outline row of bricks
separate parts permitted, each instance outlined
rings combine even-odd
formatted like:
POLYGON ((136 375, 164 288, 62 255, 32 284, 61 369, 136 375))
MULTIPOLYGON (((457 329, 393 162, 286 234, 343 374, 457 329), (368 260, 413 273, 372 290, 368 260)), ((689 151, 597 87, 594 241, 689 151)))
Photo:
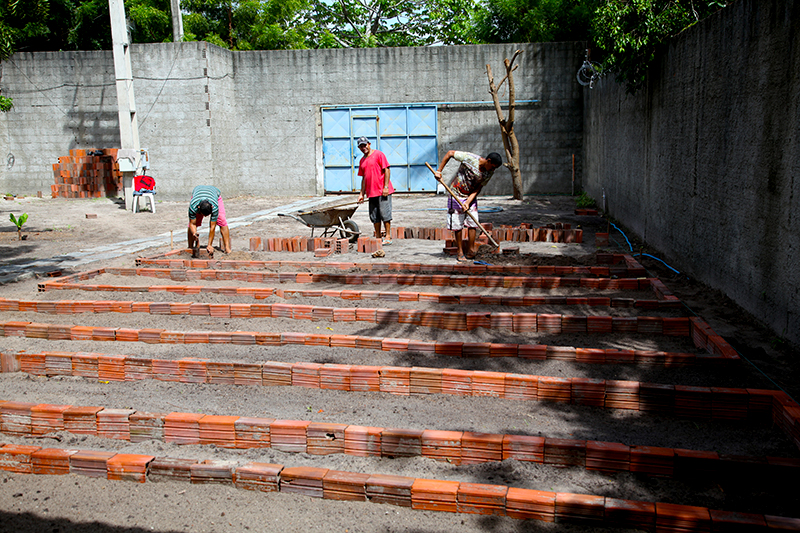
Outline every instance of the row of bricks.
MULTIPOLYGON (((578 230, 538 228, 527 230, 494 230, 490 232, 496 242, 550 242, 579 243, 583 242, 583 230, 578 230)), ((250 237, 250 252, 307 252, 325 247, 330 248, 330 244, 325 242, 329 239, 298 237, 275 237, 264 239, 260 237, 250 237)), ((445 249, 456 246, 451 230, 445 230, 452 235, 434 233, 440 241, 443 237, 445 244, 445 249)), ((359 242, 358 252, 366 252, 367 244, 381 243, 381 240, 368 237, 358 237, 365 240, 359 242)), ((475 241, 479 244, 490 244, 487 235, 482 235, 475 241)), ((394 238, 401 239, 410 238, 399 233, 394 238)), ((406 228, 399 228, 400 232, 406 228)), ((392 234, 396 233, 392 228, 392 234)), ((380 249, 376 247, 373 251, 380 249)))
POLYGON ((11 372, 20 370, 29 374, 46 376, 69 375, 104 381, 132 381, 147 379, 176 382, 268 386, 287 386, 359 392, 380 392, 398 395, 418 395, 441 394, 582 405, 610 409, 626 409, 701 420, 750 420, 759 423, 770 418, 775 422, 789 413, 790 432, 799 418, 796 404, 783 392, 757 389, 673 385, 631 381, 541 376, 512 373, 427 367, 372 366, 301 362, 292 363, 275 361, 255 363, 216 362, 193 359, 165 360, 140 357, 79 352, 46 352, 42 353, 1 354, 3 371, 11 372))
POLYGON ((665 300, 678 301, 659 280, 652 278, 624 278, 620 279, 604 278, 541 276, 506 276, 378 273, 372 274, 341 274, 298 272, 275 272, 205 269, 165 269, 140 267, 131 269, 119 268, 100 269, 39 284, 40 291, 56 288, 73 288, 77 281, 87 281, 103 273, 125 276, 137 276, 178 281, 194 281, 198 280, 215 281, 233 280, 254 283, 274 282, 289 283, 335 283, 351 285, 412 285, 511 288, 535 288, 552 289, 569 287, 598 290, 653 290, 665 300))
POLYGON ((204 293, 237 296, 248 296, 257 299, 265 299, 274 295, 281 298, 307 298, 324 297, 351 300, 374 300, 423 301, 440 304, 509 306, 513 307, 543 305, 562 306, 579 306, 655 309, 681 308, 681 302, 676 299, 641 299, 608 297, 558 296, 506 296, 483 294, 446 295, 437 293, 423 293, 407 291, 393 292, 342 290, 286 290, 273 287, 230 287, 187 285, 158 285, 134 286, 105 284, 101 285, 72 283, 44 283, 42 290, 77 290, 107 292, 169 292, 183 295, 204 293))
MULTIPOLYGON (((182 259, 156 260, 149 262, 139 257, 137 268, 148 262, 160 270, 166 267, 178 270, 193 269, 197 270, 210 269, 235 271, 239 269, 262 269, 271 274, 270 268, 297 268, 310 269, 321 268, 343 270, 361 270, 379 272, 404 271, 412 274, 423 273, 442 273, 469 275, 494 274, 501 275, 516 274, 524 276, 539 276, 564 277, 571 276, 608 278, 612 276, 616 278, 646 278, 646 272, 640 267, 605 266, 601 265, 591 266, 513 265, 488 265, 463 263, 430 265, 423 263, 361 263, 337 261, 321 263, 313 261, 222 261, 202 259, 182 259)), ((138 276, 136 268, 119 268, 119 276, 138 276)), ((82 279, 87 275, 92 276, 95 271, 87 271, 68 276, 63 279, 82 279)))
MULTIPOLYGON (((341 254, 349 251, 349 239, 321 238, 306 238, 297 236, 288 238, 271 238, 264 240, 260 237, 250 237, 249 251, 305 252, 314 251, 316 257, 325 257, 335 254, 341 254)), ((356 245, 357 253, 372 253, 383 248, 380 239, 367 237, 358 237, 356 245)))
POLYGON ((260 237, 251 237, 249 243, 250 251, 298 252, 316 251, 322 249, 327 249, 330 253, 340 254, 348 252, 349 246, 349 240, 345 238, 338 238, 328 237, 308 238, 296 236, 287 238, 271 238, 263 239, 260 237))
POLYGON ((633 528, 676 533, 746 531, 755 533, 774 531, 800 531, 800 519, 760 514, 716 510, 703 507, 619 499, 601 496, 525 489, 500 485, 349 472, 316 467, 287 467, 281 464, 263 463, 232 465, 221 461, 185 459, 87 450, 67 450, 29 446, 5 445, 0 448, 0 457, 6 457, 16 473, 73 474, 129 481, 174 481, 198 484, 223 484, 246 490, 292 493, 314 498, 389 504, 419 510, 504 516, 550 522, 633 528))
MULTIPOLYGON (((245 303, 217 304, 190 302, 144 302, 111 300, 77 301, 38 301, 0 299, 0 311, 29 312, 52 314, 111 313, 147 313, 157 315, 185 315, 230 318, 283 318, 295 320, 346 322, 358 321, 382 324, 397 323, 457 331, 470 331, 477 328, 509 330, 520 333, 569 334, 601 334, 620 333, 677 336, 690 336, 692 323, 688 317, 659 317, 645 316, 633 317, 587 316, 533 313, 432 311, 411 309, 369 308, 340 308, 295 304, 249 304, 245 303)), ((735 352, 722 338, 719 355, 735 357, 735 352)), ((400 296, 396 293, 385 293, 395 299, 400 296)))
MULTIPOLYGON (((454 235, 453 231, 445 228, 437 227, 414 227, 392 226, 390 233, 390 238, 399 239, 443 240, 452 239, 454 235)), ((510 235, 517 234, 521 231, 534 229, 533 225, 529 223, 521 223, 517 226, 502 224, 496 225, 490 222, 485 222, 480 225, 487 231, 491 231, 502 230, 505 234, 510 235)), ((550 229, 567 230, 571 229, 571 224, 558 222, 543 226, 544 229, 550 229)), ((505 240, 512 240, 511 236, 505 240)))
POLYGON ((720 454, 716 452, 648 446, 631 446, 620 443, 523 435, 452 431, 371 427, 334 423, 174 412, 170 413, 138 412, 132 409, 108 409, 98 406, 79 406, 0 401, 0 432, 24 438, 38 438, 64 431, 79 435, 87 435, 137 442, 153 440, 182 445, 212 445, 232 449, 271 448, 284 452, 317 455, 342 454, 367 457, 426 457, 457 465, 504 461, 510 459, 559 467, 575 467, 607 473, 629 472, 656 477, 691 479, 735 472, 742 477, 768 479, 791 479, 800 474, 800 459, 776 457, 756 457, 720 454))
POLYGON ((484 273, 532 274, 565 276, 574 274, 583 276, 594 275, 605 277, 613 276, 620 277, 646 277, 646 270, 628 254, 596 254, 598 265, 613 265, 607 266, 499 265, 480 265, 465 263, 445 264, 397 263, 373 263, 294 261, 247 261, 200 259, 175 259, 171 256, 190 254, 190 250, 178 249, 160 255, 147 258, 136 258, 136 266, 149 265, 168 266, 174 268, 229 268, 233 269, 256 268, 333 268, 343 270, 400 270, 412 272, 439 272, 479 274, 484 273))
MULTIPOLYGON (((506 343, 420 341, 412 339, 317 333, 236 331, 232 332, 186 332, 149 328, 141 329, 51 324, 21 321, 0 322, 0 336, 13 336, 53 340, 142 342, 154 344, 212 344, 267 345, 276 346, 294 344, 313 346, 380 350, 385 351, 410 351, 462 357, 517 357, 536 360, 560 360, 591 364, 641 364, 675 366, 714 363, 722 363, 738 360, 738 354, 719 336, 706 337, 708 353, 703 354, 617 349, 578 348, 563 346, 506 343), (716 342, 723 343, 732 351, 716 349, 721 345, 716 342)), ((693 334, 695 341, 702 340, 702 333, 693 334)))
MULTIPOLYGON (((534 229, 530 224, 522 224, 517 227, 503 225, 495 229, 492 224, 481 224, 496 242, 549 242, 582 243, 582 229, 572 229, 570 224, 556 223, 534 229)), ((391 227, 392 238, 401 239, 416 239, 453 241, 455 232, 442 228, 419 228, 391 227)), ((488 237, 481 233, 482 238, 488 243, 488 237)))

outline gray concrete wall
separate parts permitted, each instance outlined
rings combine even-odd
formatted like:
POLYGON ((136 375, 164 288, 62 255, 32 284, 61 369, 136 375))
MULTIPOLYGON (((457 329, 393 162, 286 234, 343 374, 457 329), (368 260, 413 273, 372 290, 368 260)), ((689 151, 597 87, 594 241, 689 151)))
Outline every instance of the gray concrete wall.
MULTIPOLYGON (((141 146, 148 148, 161 199, 184 199, 197 182, 218 185, 226 195, 314 195, 324 193, 321 171, 320 105, 438 102, 472 102, 468 105, 441 105, 438 118, 440 156, 450 149, 502 153, 502 143, 493 106, 477 103, 490 100, 485 65, 490 62, 497 78, 505 73, 501 62, 518 48, 524 49, 515 76, 518 100, 540 100, 535 104, 521 104, 517 110, 516 131, 520 140, 525 193, 572 191, 572 154, 582 151, 582 93, 573 76, 582 60, 583 46, 577 43, 331 50, 230 52, 204 42, 133 45, 131 53, 141 146)), ((52 164, 71 149, 117 147, 119 143, 112 53, 108 51, 17 54, 2 64, 1 92, 14 98, 14 110, 0 116, 0 153, 13 155, 14 165, 0 165, 0 190, 20 194, 48 193, 53 182, 52 164)), ((503 168, 486 190, 487 194, 511 194, 510 173, 503 168)))
POLYGON ((741 0, 686 31, 660 51, 645 90, 632 97, 610 79, 604 79, 592 90, 586 90, 584 188, 600 202, 604 188, 609 214, 664 253, 666 261, 722 291, 785 338, 800 344, 800 3, 796 0, 741 0))

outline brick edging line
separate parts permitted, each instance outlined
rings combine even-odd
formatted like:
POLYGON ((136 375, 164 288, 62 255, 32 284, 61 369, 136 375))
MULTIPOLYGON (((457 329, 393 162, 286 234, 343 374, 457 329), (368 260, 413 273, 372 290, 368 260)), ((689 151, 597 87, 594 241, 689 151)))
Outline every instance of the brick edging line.
POLYGON ((348 424, 226 415, 208 415, 200 413, 150 413, 127 409, 84 406, 41 404, 0 400, 0 432, 22 438, 41 437, 62 431, 135 442, 154 440, 181 445, 212 445, 232 449, 273 448, 284 452, 317 455, 340 454, 391 458, 404 457, 427 457, 457 465, 479 464, 510 459, 560 467, 575 467, 612 474, 628 472, 663 478, 691 478, 735 471, 741 474, 791 479, 800 474, 800 459, 780 457, 756 457, 720 454, 716 452, 651 446, 633 446, 612 442, 523 435, 420 429, 370 427, 348 424))
POLYGON ((646 269, 629 254, 596 253, 597 265, 612 265, 605 266, 506 265, 480 265, 465 263, 439 264, 384 262, 359 263, 355 262, 309 261, 243 261, 218 259, 170 259, 176 255, 191 255, 192 249, 177 249, 156 256, 136 258, 135 265, 157 265, 178 268, 183 267, 201 269, 224 267, 234 269, 255 268, 259 269, 278 268, 335 269, 346 270, 389 271, 400 270, 414 272, 476 274, 491 273, 554 276, 579 275, 586 276, 593 275, 607 278, 613 276, 629 278, 646 277, 646 269))
POLYGON ((651 530, 679 523, 686 533, 748 528, 750 532, 774 530, 800 531, 800 519, 759 514, 722 511, 701 507, 655 502, 624 500, 601 496, 516 488, 508 486, 340 471, 317 467, 292 467, 269 463, 251 463, 232 465, 219 461, 175 458, 88 450, 69 450, 7 444, 0 446, 0 469, 23 474, 64 475, 68 473, 115 480, 140 482, 164 480, 204 484, 223 484, 246 490, 294 493, 314 498, 391 504, 416 510, 507 516, 516 519, 532 519, 548 522, 590 524, 651 530))
MULTIPOLYGON (((714 335, 705 322, 687 317, 664 317, 650 316, 624 317, 592 315, 568 315, 540 313, 426 311, 415 309, 368 308, 364 307, 340 308, 284 303, 249 304, 245 303, 213 304, 194 302, 162 302, 103 300, 88 300, 36 301, 0 298, 0 312, 29 312, 51 314, 112 313, 145 313, 163 315, 179 315, 210 316, 222 318, 282 318, 286 319, 343 322, 397 323, 457 331, 467 331, 478 328, 510 330, 519 333, 535 333, 559 334, 564 333, 585 334, 620 333, 694 337, 693 331, 700 329, 699 334, 705 334, 705 349, 731 359, 738 359, 738 354, 723 338, 714 335), (713 344, 708 345, 713 335, 713 344)), ((399 299, 398 293, 387 293, 399 299)))
POLYGON ((632 410, 699 420, 762 421, 769 420, 778 425, 796 445, 800 448, 800 407, 784 391, 672 385, 631 381, 552 377, 496 372, 423 367, 370 366, 337 364, 272 362, 254 363, 212 362, 192 359, 164 360, 117 355, 65 352, 0 354, 3 371, 21 371, 34 375, 72 375, 107 381, 133 381, 144 379, 178 382, 274 386, 290 386, 360 392, 372 391, 401 395, 449 394, 463 396, 483 396, 517 400, 573 404, 612 409, 632 410))
MULTIPOLYGON (((649 364, 669 366, 682 366, 694 364, 725 364, 739 360, 737 352, 721 337, 716 336, 703 320, 689 319, 692 339, 696 346, 706 350, 706 354, 611 349, 577 348, 573 347, 507 343, 434 342, 409 339, 316 333, 239 331, 233 332, 187 332, 148 328, 142 329, 53 324, 22 321, 0 322, 0 336, 14 336, 55 340, 76 340, 142 342, 154 344, 213 344, 270 345, 300 344, 327 347, 340 347, 389 351, 419 351, 459 357, 516 357, 537 360, 562 360, 593 364, 649 364)), ((226 314, 211 314, 213 304, 188 304, 173 304, 180 307, 175 314, 183 314, 187 306, 198 305, 211 316, 240 317, 248 304, 219 304, 226 314)), ((356 308, 338 317, 357 320, 377 316, 377 310, 356 308)), ((101 306, 111 305, 109 312, 126 312, 128 302, 101 302, 101 306), (115 310, 115 305, 126 310, 115 310)), ((88 310, 97 302, 78 301, 68 304, 88 310)), ((258 318, 260 312, 269 312, 270 304, 252 304, 258 318)), ((316 308, 324 310, 326 316, 333 316, 335 308, 316 308)), ((310 319, 324 319, 319 312, 316 318, 312 313, 310 319)), ((58 302, 43 302, 47 304, 56 304, 56 310, 58 302)), ((4 303, 0 298, 0 312, 4 303)), ((562 315, 539 315, 546 317, 562 315)))
MULTIPOLYGON (((39 293, 51 290, 79 290, 95 292, 167 292, 183 295, 205 293, 232 295, 265 299, 273 295, 283 298, 298 297, 327 297, 351 300, 376 300, 423 301, 445 304, 523 306, 546 305, 582 305, 625 308, 664 309, 680 308, 682 303, 668 291, 660 280, 652 278, 639 279, 639 291, 645 284, 654 291, 657 297, 653 300, 625 298, 569 296, 528 296, 468 295, 446 295, 438 293, 402 291, 398 293, 390 292, 347 290, 286 290, 274 287, 217 287, 186 285, 151 285, 134 287, 122 285, 76 283, 75 281, 86 281, 102 274, 152 277, 177 281, 189 281, 192 272, 201 273, 200 279, 207 280, 246 278, 239 281, 256 282, 257 274, 244 273, 237 271, 225 271, 213 270, 208 272, 165 269, 148 269, 106 268, 92 271, 77 279, 43 282, 38 285, 39 293)), ((279 275, 275 273, 273 281, 291 283, 290 279, 278 279, 279 275)), ((351 278, 341 274, 341 278, 351 278)), ((346 279, 342 282, 348 284, 346 279)))
POLYGON ((654 290, 659 300, 678 302, 676 298, 658 278, 635 277, 612 278, 606 277, 562 277, 556 276, 432 274, 377 273, 359 274, 350 273, 334 274, 328 273, 253 271, 230 269, 136 268, 104 268, 70 275, 38 284, 39 291, 61 288, 74 289, 74 281, 84 281, 105 273, 123 276, 139 276, 180 281, 217 281, 234 280, 249 283, 335 283, 354 285, 453 286, 554 289, 561 288, 579 288, 591 290, 654 290))

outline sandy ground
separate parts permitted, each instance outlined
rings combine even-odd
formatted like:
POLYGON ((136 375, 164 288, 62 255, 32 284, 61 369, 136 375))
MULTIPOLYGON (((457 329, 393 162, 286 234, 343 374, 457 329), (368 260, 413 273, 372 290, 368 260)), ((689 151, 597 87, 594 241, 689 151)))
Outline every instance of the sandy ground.
MULTIPOLYGON (((252 387, 172 383, 150 380, 131 383, 99 383, 75 377, 36 378, 18 373, 0 375, 0 399, 60 404, 91 405, 155 412, 199 412, 210 414, 271 417, 385 427, 509 433, 716 451, 733 455, 800 457, 797 448, 777 429, 768 425, 709 423, 578 406, 443 395, 412 397, 284 387, 252 387)), ((346 503, 281 494, 252 493, 223 486, 202 486, 178 483, 125 483, 74 476, 27 476, 0 472, 0 531, 417 531, 568 531, 605 531, 601 528, 412 510, 370 503, 346 503)), ((776 382, 794 394, 800 393, 792 350, 719 294, 644 257, 641 262, 690 307, 677 313, 697 312, 763 372, 744 362, 728 370, 624 365, 582 365, 561 361, 532 362, 513 358, 459 359, 412 352, 385 352, 300 346, 158 345, 2 338, 2 351, 87 351, 175 359, 190 357, 231 361, 301 361, 383 365, 448 367, 566 377, 585 377, 693 385, 774 388, 776 382)), ((235 464, 259 462, 487 483, 770 514, 796 516, 800 497, 777 480, 742 479, 734 473, 692 481, 651 478, 629 474, 608 475, 577 468, 558 469, 514 460, 461 467, 425 458, 383 459, 282 453, 272 449, 228 450, 211 446, 183 446, 153 441, 138 444, 62 433, 50 439, 23 439, 0 434, 0 442, 78 449, 99 449, 174 457, 223 460, 235 464)), ((6 220, 9 212, 30 214, 25 241, 17 241, 16 229, 8 222, 0 234, 0 266, 94 250, 101 246, 173 232, 173 243, 81 266, 82 270, 104 266, 133 266, 135 255, 155 255, 185 245, 185 203, 159 201, 156 214, 127 212, 112 200, 58 200, 29 198, 0 202, 0 220, 6 220)), ((0 319, 120 327, 159 327, 184 331, 299 331, 471 342, 530 342, 569 346, 618 347, 685 352, 696 352, 690 341, 659 336, 522 335, 485 329, 464 333, 395 324, 333 323, 278 319, 233 319, 135 314, 79 315, 58 316, 0 312, 0 319)), ((522 257, 504 260, 544 264, 593 264, 594 232, 608 228, 602 218, 573 216, 574 199, 550 195, 518 201, 490 197, 482 205, 503 208, 481 217, 496 224, 568 222, 585 230, 583 245, 521 243, 522 257)), ((36 292, 36 277, 0 287, 2 297, 50 300, 73 299, 118 299, 144 301, 254 302, 250 299, 207 294, 189 296, 161 293, 36 292)), ((382 260, 351 252, 338 259, 356 262, 397 262, 454 263, 440 252, 442 243, 396 239, 382 260)), ((444 217, 442 197, 395 196, 395 225, 440 227, 444 217)), ((311 231, 292 219, 271 218, 232 230, 233 258, 245 258, 250 237, 309 235, 311 231)), ((344 301, 331 298, 271 298, 264 301, 342 307, 410 307, 470 311, 469 306, 449 306, 424 302, 344 301)), ((300 198, 247 198, 225 200, 229 217, 243 216, 304 200, 300 198)), ((530 312, 627 315, 631 309, 601 309, 552 306, 530 312)), ((102 283, 131 285, 167 284, 150 278, 104 276, 102 283)), ((258 254, 253 259, 311 259, 312 254, 258 254)), ((353 217, 364 231, 372 227, 362 206, 353 217)), ((513 290, 470 288, 463 292, 514 294, 513 290)), ((458 293, 455 288, 415 287, 416 291, 458 293)), ((499 307, 481 310, 520 312, 520 308, 499 307)), ((618 234, 609 251, 621 251, 615 243, 626 241, 618 234)), ((284 284, 280 288, 300 290, 309 286, 284 284)), ((390 291, 398 287, 377 286, 370 289, 390 291)), ((238 282, 203 282, 231 286, 238 282)))

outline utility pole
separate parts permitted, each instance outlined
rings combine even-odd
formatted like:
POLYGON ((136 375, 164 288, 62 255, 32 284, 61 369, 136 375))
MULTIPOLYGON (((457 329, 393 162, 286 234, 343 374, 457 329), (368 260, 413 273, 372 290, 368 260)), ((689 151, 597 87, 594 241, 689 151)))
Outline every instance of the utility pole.
POLYGON ((173 28, 173 42, 182 42, 184 34, 182 19, 182 15, 180 7, 180 0, 171 0, 171 12, 173 28))
POLYGON ((123 0, 108 0, 112 33, 112 44, 115 72, 121 147, 125 154, 131 154, 132 160, 129 164, 122 156, 118 158, 123 177, 123 181, 126 209, 132 209, 133 203, 133 180, 141 166, 139 133, 134 96, 132 71, 130 56, 130 42, 127 26, 123 0))

